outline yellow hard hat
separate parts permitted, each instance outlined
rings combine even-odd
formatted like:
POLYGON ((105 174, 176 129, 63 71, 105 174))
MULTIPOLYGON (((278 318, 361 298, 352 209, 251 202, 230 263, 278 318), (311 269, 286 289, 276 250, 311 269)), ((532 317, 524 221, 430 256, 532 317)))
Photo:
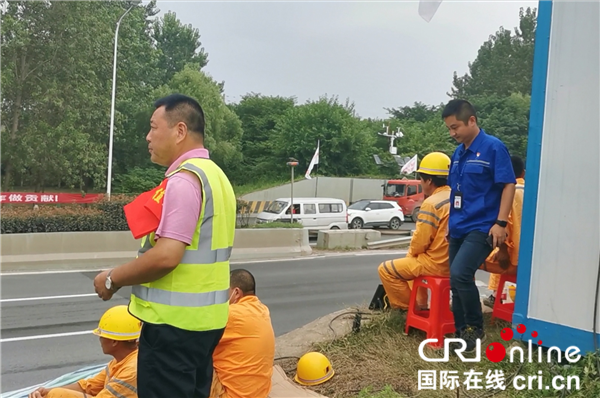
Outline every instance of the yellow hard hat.
POLYGON ((104 313, 99 322, 98 328, 93 331, 94 334, 108 339, 120 341, 127 341, 136 340, 139 338, 141 331, 141 321, 131 315, 128 311, 128 307, 125 305, 119 305, 109 309, 104 313))
POLYGON ((419 173, 438 176, 448 176, 451 160, 446 154, 439 152, 433 152, 426 155, 422 160, 419 169, 416 171, 419 173))
POLYGON ((332 378, 335 373, 331 364, 325 355, 317 352, 310 352, 303 355, 299 360, 297 366, 297 371, 294 380, 300 384, 308 386, 314 386, 323 383, 332 378))

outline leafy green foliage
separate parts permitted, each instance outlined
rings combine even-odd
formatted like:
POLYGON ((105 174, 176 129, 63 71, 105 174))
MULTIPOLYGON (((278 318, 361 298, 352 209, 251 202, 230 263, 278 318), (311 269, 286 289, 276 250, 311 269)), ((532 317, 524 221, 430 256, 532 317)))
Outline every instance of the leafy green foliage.
POLYGON ((278 122, 285 113, 296 105, 295 98, 271 97, 251 93, 244 96, 238 104, 234 104, 230 107, 240 119, 244 133, 244 139, 242 143, 242 151, 244 159, 243 166, 244 181, 271 180, 277 178, 278 170, 273 167, 277 160, 273 138, 276 133, 275 128, 278 122))
MULTIPOLYGON (((223 99, 224 82, 218 82, 202 70, 208 64, 208 54, 202 46, 200 31, 179 21, 173 12, 157 18, 158 10, 154 1, 136 6, 123 18, 119 28, 113 155, 113 186, 115 192, 138 193, 152 188, 163 178, 162 171, 150 162, 145 139, 155 99, 176 91, 197 98, 206 112, 206 145, 216 163, 222 167, 240 195, 252 189, 290 180, 289 158, 298 159, 296 174, 301 179, 320 140, 320 163, 313 173, 330 176, 365 176, 391 178, 400 176, 398 164, 389 152, 389 139, 377 133, 399 131, 405 135, 394 142, 401 157, 423 156, 434 150, 452 154, 456 144, 449 136, 441 119, 442 105, 419 104, 388 109, 389 119, 360 119, 350 101, 341 102, 335 97, 323 97, 300 105, 295 98, 248 93, 238 103, 226 105, 223 99), (378 155, 384 165, 376 165, 372 155, 378 155)), ((2 41, 1 158, 3 192, 18 186, 30 187, 36 191, 52 189, 75 189, 82 192, 101 191, 106 187, 114 39, 116 23, 130 6, 121 2, 38 2, 10 1, 1 26, 2 41)), ((471 100, 477 108, 481 127, 505 142, 511 153, 524 156, 526 152, 533 52, 536 24, 536 9, 520 10, 520 23, 514 32, 501 28, 484 43, 466 75, 454 78, 451 96, 471 100)))
POLYGON ((154 91, 154 96, 158 98, 175 92, 190 96, 198 99, 205 113, 205 136, 204 145, 210 152, 211 159, 222 168, 232 181, 236 181, 236 173, 241 167, 242 156, 241 149, 242 128, 240 120, 234 112, 225 105, 218 85, 210 76, 201 71, 196 70, 188 64, 183 70, 175 74, 168 85, 163 86, 154 91))
POLYGON ((175 13, 167 12, 163 18, 156 21, 154 25, 154 34, 153 36, 156 41, 159 52, 158 59, 158 67, 165 73, 164 78, 169 81, 177 72, 182 70, 186 65, 191 64, 194 69, 199 70, 208 64, 208 55, 201 46, 199 31, 190 25, 183 25, 176 17, 175 13))
POLYGON ((151 167, 145 168, 135 167, 125 174, 121 174, 116 177, 115 180, 114 192, 125 194, 139 194, 150 190, 158 186, 165 177, 165 171, 156 167, 151 167))
POLYGON ((290 109, 279 119, 276 125, 273 144, 275 156, 278 162, 273 167, 281 170, 281 174, 288 172, 285 164, 291 156, 298 160, 300 170, 306 170, 312 158, 319 140, 321 149, 320 153, 319 174, 334 176, 348 176, 372 171, 376 168, 371 156, 374 149, 375 137, 365 131, 355 114, 353 104, 342 104, 335 98, 322 97, 318 100, 309 102, 290 109))
POLYGON ((474 96, 486 96, 490 95, 505 96, 515 93, 527 95, 531 94, 531 88, 534 44, 537 14, 535 9, 529 8, 520 10, 520 27, 516 28, 514 33, 501 27, 498 32, 482 45, 475 60, 469 64, 469 72, 460 78, 455 72, 451 92, 451 96, 455 98, 463 98, 467 99, 474 96))
POLYGON ((505 144, 512 155, 517 155, 525 159, 526 155, 527 138, 529 123, 530 95, 514 93, 506 97, 493 96, 485 97, 478 97, 472 101, 478 112, 478 116, 481 120, 480 124, 483 129, 501 139, 505 144))

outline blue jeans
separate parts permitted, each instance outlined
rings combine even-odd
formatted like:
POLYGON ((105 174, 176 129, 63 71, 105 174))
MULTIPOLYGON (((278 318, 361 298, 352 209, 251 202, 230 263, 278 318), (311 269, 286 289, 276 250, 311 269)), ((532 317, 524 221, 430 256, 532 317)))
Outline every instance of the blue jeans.
POLYGON ((488 234, 478 231, 473 231, 461 238, 455 238, 449 237, 450 282, 453 296, 452 299, 452 308, 457 332, 462 332, 467 325, 469 326, 483 329, 483 318, 479 292, 474 279, 475 274, 477 270, 483 263, 492 250, 490 246, 486 241, 488 234))

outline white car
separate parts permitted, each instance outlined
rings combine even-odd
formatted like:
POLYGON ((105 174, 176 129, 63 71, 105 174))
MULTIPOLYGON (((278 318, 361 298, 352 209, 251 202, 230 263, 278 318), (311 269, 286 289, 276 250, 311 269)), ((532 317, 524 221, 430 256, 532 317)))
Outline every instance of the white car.
POLYGON ((394 230, 398 230, 404 221, 404 214, 401 208, 396 202, 383 200, 361 200, 354 203, 347 208, 349 228, 354 229, 360 229, 364 227, 377 227, 386 226, 394 230))
MULTIPOLYGON (((346 204, 343 200, 334 198, 301 198, 293 198, 294 213, 293 218, 294 220, 303 224, 304 228, 312 232, 320 230, 337 229, 348 229, 347 211, 346 204)), ((292 219, 291 211, 291 198, 279 198, 271 203, 265 210, 257 215, 256 223, 266 223, 274 221, 288 221, 292 219)))

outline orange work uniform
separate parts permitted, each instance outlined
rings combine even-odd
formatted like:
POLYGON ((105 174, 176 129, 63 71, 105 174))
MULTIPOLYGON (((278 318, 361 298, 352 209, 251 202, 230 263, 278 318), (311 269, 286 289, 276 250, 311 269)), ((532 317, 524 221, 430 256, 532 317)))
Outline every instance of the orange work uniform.
POLYGON ((506 228, 507 234, 506 244, 510 258, 510 266, 507 270, 503 270, 497 262, 493 258, 498 250, 497 248, 493 250, 486 260, 485 265, 479 268, 487 270, 491 273, 488 285, 488 290, 496 291, 500 278, 500 274, 504 273, 513 275, 517 272, 516 268, 518 263, 522 218, 522 213, 524 193, 524 186, 525 182, 523 178, 517 178, 516 188, 514 197, 506 228))
POLYGON ((137 360, 138 350, 136 350, 119 362, 113 359, 102 371, 92 378, 77 381, 84 393, 79 392, 63 388, 52 388, 46 397, 53 398, 137 398, 137 360))
MULTIPOLYGON (((421 206, 416 223, 416 229, 411 240, 410 246, 406 257, 381 263, 378 268, 380 278, 392 308, 408 309, 412 285, 412 280, 420 276, 433 276, 448 277, 450 272, 449 266, 448 243, 445 236, 447 228, 450 206, 450 186, 444 186, 436 189, 433 194, 424 200, 421 206)), ((427 292, 423 289, 418 294, 417 301, 418 305, 423 307, 427 306, 427 292)))
POLYGON ((213 354, 213 381, 210 398, 267 398, 271 388, 275 351, 275 338, 272 326, 269 309, 254 295, 250 295, 241 298, 237 303, 230 305, 228 321, 224 333, 213 354))

